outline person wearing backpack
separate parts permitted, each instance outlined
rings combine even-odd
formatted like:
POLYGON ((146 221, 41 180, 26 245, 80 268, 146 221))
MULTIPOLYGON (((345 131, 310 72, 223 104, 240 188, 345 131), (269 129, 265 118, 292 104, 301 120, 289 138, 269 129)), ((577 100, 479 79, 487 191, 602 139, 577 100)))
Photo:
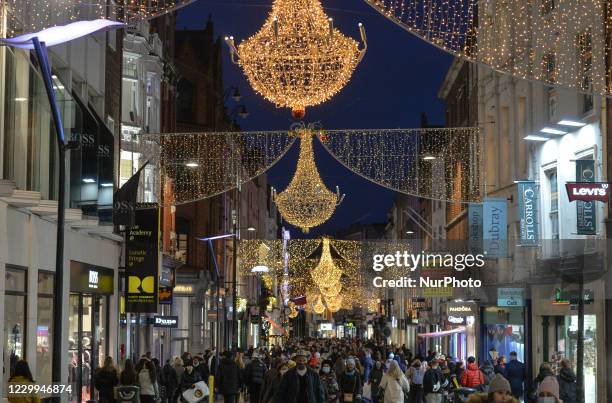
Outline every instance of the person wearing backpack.
POLYGON ((422 367, 421 361, 419 359, 415 359, 408 370, 407 373, 410 384, 410 399, 411 403, 422 403, 424 399, 423 382, 425 371, 422 367))
POLYGON ((444 382, 444 378, 442 373, 439 368, 439 364, 438 360, 434 359, 429 363, 429 369, 425 373, 423 379, 423 389, 425 397, 427 403, 442 403, 442 385, 444 382))
POLYGON ((383 403, 404 403, 404 396, 410 392, 410 385, 407 379, 403 373, 397 361, 392 361, 388 370, 383 377, 379 387, 384 390, 384 396, 383 403))

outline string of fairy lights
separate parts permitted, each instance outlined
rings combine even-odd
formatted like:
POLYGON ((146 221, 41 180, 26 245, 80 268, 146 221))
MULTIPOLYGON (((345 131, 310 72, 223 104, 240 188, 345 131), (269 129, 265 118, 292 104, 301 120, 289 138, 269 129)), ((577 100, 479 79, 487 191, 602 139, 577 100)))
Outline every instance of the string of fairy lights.
POLYGON ((306 107, 319 104, 328 100, 348 83, 357 65, 365 53, 366 36, 363 26, 359 24, 363 48, 353 39, 342 34, 333 24, 333 20, 327 17, 319 0, 275 0, 268 18, 259 31, 236 47, 233 37, 226 37, 233 61, 241 66, 249 82, 255 91, 278 107, 287 107, 292 109, 294 117, 300 118, 304 117, 306 107))
POLYGON ((105 0, 3 0, 0 4, 0 11, 7 14, 5 18, 0 19, 0 31, 9 37, 28 32, 34 32, 57 25, 62 25, 79 20, 88 20, 100 18, 108 18, 130 24, 146 19, 150 19, 176 10, 191 3, 196 0, 120 0, 112 2, 105 0))
POLYGON ((511 74, 517 78, 540 81, 553 85, 559 85, 583 92, 607 95, 612 95, 612 84, 608 78, 611 72, 606 66, 611 44, 606 39, 606 34, 612 26, 612 18, 606 15, 606 2, 602 0, 533 1, 525 0, 502 1, 492 0, 364 0, 385 16, 419 37, 459 57, 485 64, 498 71, 511 74))

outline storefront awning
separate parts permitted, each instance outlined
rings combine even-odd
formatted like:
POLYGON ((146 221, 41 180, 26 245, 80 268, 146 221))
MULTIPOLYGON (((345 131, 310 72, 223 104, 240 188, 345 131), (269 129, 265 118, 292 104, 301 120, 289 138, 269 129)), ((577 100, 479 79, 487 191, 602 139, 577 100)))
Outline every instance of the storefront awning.
POLYGON ((426 338, 431 337, 441 337, 446 336, 457 333, 461 333, 466 331, 466 328, 462 326, 463 327, 459 327, 449 330, 442 331, 427 333, 418 333, 417 336, 426 338))

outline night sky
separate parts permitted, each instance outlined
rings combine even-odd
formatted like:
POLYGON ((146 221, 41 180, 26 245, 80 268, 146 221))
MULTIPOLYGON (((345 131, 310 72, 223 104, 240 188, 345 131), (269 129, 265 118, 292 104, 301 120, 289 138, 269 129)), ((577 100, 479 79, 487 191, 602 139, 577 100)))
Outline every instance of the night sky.
MULTIPOLYGON (((358 21, 365 25, 368 41, 368 50, 347 86, 328 102, 307 109, 304 122, 320 122, 325 129, 372 128, 401 128, 420 127, 421 112, 426 112, 430 123, 444 124, 444 103, 437 97, 437 93, 452 60, 451 56, 417 38, 385 18, 362 0, 322 0, 326 13, 334 19, 334 25, 346 35, 359 39, 358 21)), ((310 232, 310 236, 333 233, 354 223, 367 223, 384 222, 395 193, 352 174, 324 151, 320 145, 315 145, 316 160, 322 177, 330 190, 337 185, 347 197, 328 222, 310 232)), ((215 35, 233 35, 237 44, 258 30, 270 11, 272 0, 200 0, 178 12, 177 29, 203 29, 210 13, 214 23, 215 35)), ((289 109, 277 109, 271 103, 254 93, 238 66, 230 63, 227 48, 224 46, 224 86, 237 86, 242 94, 241 104, 245 104, 250 113, 247 119, 238 122, 243 130, 287 130, 293 121, 289 109)), ((295 169, 298 151, 295 146, 275 167, 268 171, 268 181, 280 191, 287 186, 295 169)), ((291 232, 292 237, 302 237, 301 231, 294 228, 291 232)), ((229 98, 228 109, 233 106, 229 98)))

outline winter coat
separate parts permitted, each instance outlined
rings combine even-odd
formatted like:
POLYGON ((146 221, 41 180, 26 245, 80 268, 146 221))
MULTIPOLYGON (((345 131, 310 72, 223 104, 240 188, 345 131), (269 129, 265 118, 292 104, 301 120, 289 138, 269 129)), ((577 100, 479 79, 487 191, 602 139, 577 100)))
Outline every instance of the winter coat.
POLYGON ((492 365, 490 363, 486 362, 480 368, 484 376, 485 383, 487 386, 495 375, 494 369, 492 365))
POLYGON ((264 383, 264 380, 267 369, 264 363, 258 359, 254 359, 246 366, 244 376, 245 382, 249 385, 260 385, 264 383))
POLYGON ((326 374, 320 373, 319 375, 322 383, 325 389, 326 395, 326 400, 328 403, 335 402, 339 402, 339 387, 337 379, 335 373, 331 371, 326 374))
POLYGON ((158 386, 157 382, 151 382, 150 371, 144 368, 138 372, 138 385, 140 388, 140 395, 151 396, 159 396, 158 386))
POLYGON ((570 368, 562 367, 557 377, 559 385, 559 396, 563 403, 576 403, 577 399, 576 392, 576 376, 570 368))
POLYGON ((242 373, 237 363, 231 359, 226 357, 220 360, 219 371, 219 380, 218 387, 222 394, 225 395, 238 394, 243 384, 242 373))
POLYGON ((199 375, 202 381, 206 382, 208 384, 209 379, 208 379, 210 374, 209 371, 208 367, 205 362, 200 362, 198 366, 193 368, 195 372, 196 371, 199 375))
POLYGON ((444 377, 442 373, 439 368, 433 369, 435 368, 429 368, 424 375, 423 384, 424 394, 426 395, 430 393, 442 393, 442 389, 441 385, 444 383, 444 377), (433 390, 434 385, 439 382, 440 388, 436 391, 433 390))
POLYGON ((402 374, 399 380, 394 378, 389 377, 386 373, 380 384, 380 388, 384 390, 384 403, 404 403, 404 395, 409 393, 410 389, 409 383, 406 377, 402 374))
MULTIPOLYGON (((40 403, 41 401, 39 397, 34 393, 29 394, 25 394, 13 395, 8 397, 8 401, 11 403, 40 403)), ((20 376, 16 376, 9 379, 9 384, 34 384, 24 377, 20 376)))
POLYGON ((353 375, 348 374, 345 370, 338 378, 338 383, 341 394, 353 394, 353 401, 355 402, 357 399, 362 397, 362 388, 363 384, 362 379, 358 371, 356 369, 353 375))
POLYGON ((484 376, 475 363, 469 363, 460 380, 461 385, 465 387, 476 388, 476 387, 484 384, 485 382, 484 376))
POLYGON ((508 380, 511 386, 512 394, 515 396, 522 396, 524 392, 523 384, 525 376, 525 365, 519 361, 513 359, 507 364, 506 364, 504 377, 508 380))
POLYGON ((188 389, 194 384, 202 380, 199 373, 197 372, 195 368, 191 371, 191 375, 187 370, 184 371, 182 377, 181 375, 179 387, 181 392, 183 392, 188 389))
POLYGON ((167 397, 168 396, 172 397, 178 386, 178 377, 176 372, 174 368, 169 364, 165 364, 162 370, 164 377, 167 397))
POLYGON ((264 389, 263 389, 261 397, 261 403, 273 403, 275 397, 278 392, 282 377, 278 371, 276 371, 275 376, 271 378, 266 380, 264 389))
POLYGON ((384 375, 383 369, 382 365, 378 370, 374 365, 370 374, 371 389, 372 397, 374 397, 378 396, 379 392, 379 386, 381 382, 384 375))
MULTIPOLYGON (((278 392, 275 398, 275 403, 296 403, 298 398, 297 393, 299 389, 299 380, 297 370, 297 368, 292 368, 286 372, 281 381, 278 392)), ((318 374, 314 371, 308 368, 305 376, 306 376, 307 386, 307 399, 308 403, 325 403, 325 390, 318 374)))
POLYGON ((106 400, 110 400, 114 399, 114 387, 119 383, 118 378, 118 372, 114 369, 110 370, 106 370, 103 368, 101 368, 96 371, 95 375, 94 380, 95 387, 99 392, 100 399, 106 400))
MULTIPOLYGON (((488 394, 484 393, 476 393, 469 395, 469 399, 468 397, 467 403, 491 403, 489 399, 488 398, 488 394)), ((508 403, 519 403, 519 402, 516 398, 512 397, 508 397, 506 401, 508 403)))

